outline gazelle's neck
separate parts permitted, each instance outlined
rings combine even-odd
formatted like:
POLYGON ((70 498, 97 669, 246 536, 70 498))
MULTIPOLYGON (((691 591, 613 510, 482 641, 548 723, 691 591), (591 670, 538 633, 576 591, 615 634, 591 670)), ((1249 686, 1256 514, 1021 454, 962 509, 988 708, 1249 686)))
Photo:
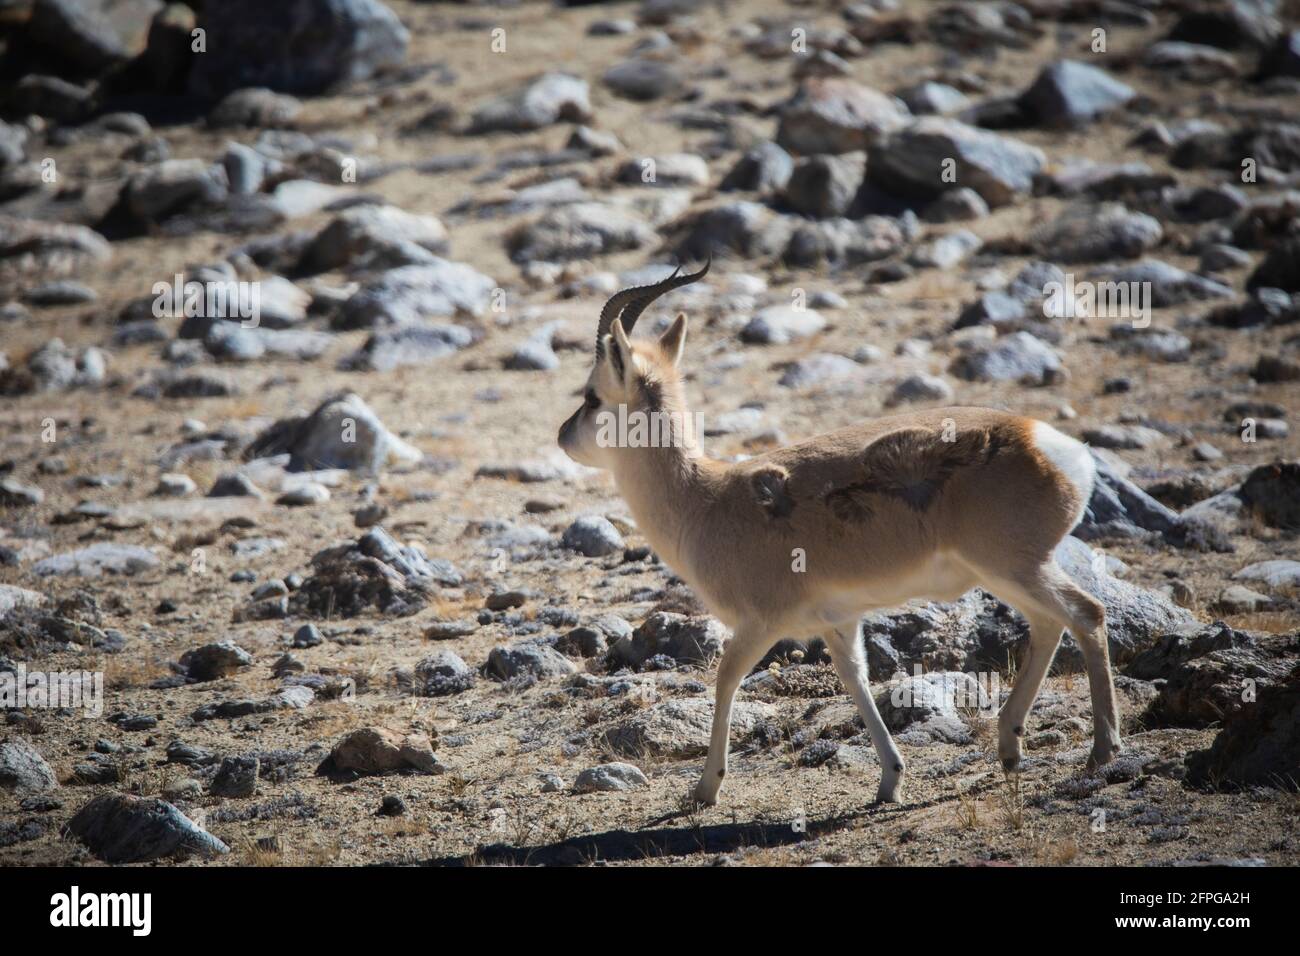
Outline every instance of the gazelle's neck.
POLYGON ((719 465, 703 456, 701 430, 678 394, 668 390, 658 408, 672 418, 672 441, 655 446, 626 447, 621 450, 613 473, 620 493, 628 505, 640 529, 658 555, 679 573, 689 577, 691 569, 685 565, 682 544, 685 533, 699 529, 700 518, 712 500, 712 477, 719 465))
POLYGON ((639 528, 658 555, 678 573, 689 575, 682 548, 683 536, 690 530, 698 530, 698 518, 710 499, 705 463, 702 459, 689 457, 678 448, 646 448, 622 455, 624 461, 614 474, 619 491, 631 510, 639 528))

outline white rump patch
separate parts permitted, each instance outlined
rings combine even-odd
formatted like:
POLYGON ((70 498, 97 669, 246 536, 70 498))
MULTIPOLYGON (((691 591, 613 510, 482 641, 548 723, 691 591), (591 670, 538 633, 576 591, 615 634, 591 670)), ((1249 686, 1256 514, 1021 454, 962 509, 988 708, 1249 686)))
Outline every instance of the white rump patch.
POLYGON ((1073 524, 1078 524, 1091 497, 1096 477, 1096 468, 1090 452, 1085 444, 1064 434, 1042 421, 1034 421, 1033 439, 1040 451, 1078 490, 1081 503, 1073 524))

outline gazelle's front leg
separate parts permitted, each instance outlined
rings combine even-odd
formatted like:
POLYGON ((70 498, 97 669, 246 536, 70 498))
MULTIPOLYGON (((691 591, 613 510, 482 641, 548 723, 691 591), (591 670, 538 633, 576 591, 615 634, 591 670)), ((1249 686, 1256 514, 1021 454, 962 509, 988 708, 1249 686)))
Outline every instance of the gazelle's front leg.
POLYGON ((877 794, 877 802, 900 803, 905 763, 880 715, 870 691, 865 653, 858 632, 859 624, 831 628, 823 636, 828 646, 837 674, 856 704, 882 767, 882 775, 877 794))
POLYGON ((770 645, 766 629, 744 627, 738 628, 726 648, 717 671, 715 706, 709 748, 702 777, 692 795, 696 803, 710 806, 715 804, 726 773, 731 714, 735 694, 740 683, 759 661, 770 645))

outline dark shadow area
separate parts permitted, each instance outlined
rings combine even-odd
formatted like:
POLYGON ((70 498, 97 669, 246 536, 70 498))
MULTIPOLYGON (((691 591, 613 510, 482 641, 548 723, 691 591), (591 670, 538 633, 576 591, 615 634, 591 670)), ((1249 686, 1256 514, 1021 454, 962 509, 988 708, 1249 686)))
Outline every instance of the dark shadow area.
MULTIPOLYGON (((440 867, 505 865, 510 866, 569 866, 605 862, 628 862, 696 854, 721 854, 747 847, 773 847, 793 845, 841 830, 859 821, 932 806, 940 800, 920 804, 892 805, 877 804, 859 810, 818 819, 796 821, 731 823, 635 830, 620 829, 568 838, 554 843, 523 847, 493 844, 466 855, 428 859, 418 865, 440 867)), ((682 819, 685 813, 659 819, 682 819)))

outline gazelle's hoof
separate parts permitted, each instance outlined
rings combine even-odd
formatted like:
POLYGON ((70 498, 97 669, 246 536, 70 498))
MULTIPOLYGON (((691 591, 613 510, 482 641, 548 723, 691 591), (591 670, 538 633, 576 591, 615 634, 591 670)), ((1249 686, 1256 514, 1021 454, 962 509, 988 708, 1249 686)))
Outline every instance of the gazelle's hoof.
POLYGON ((1012 726, 1009 720, 1000 715, 999 722, 998 757, 1004 772, 1009 774, 1017 772, 1023 755, 1022 742, 1024 730, 1023 725, 1012 726))
POLYGON ((693 809, 702 809, 715 806, 718 801, 718 792, 716 789, 711 792, 706 791, 701 783, 686 798, 687 805, 693 809))
POLYGON ((896 775, 891 778, 882 777, 876 796, 876 803, 901 803, 903 786, 902 766, 901 761, 898 765, 899 769, 896 775))
POLYGON ((1090 773, 1111 762, 1118 753, 1122 752, 1122 745, 1117 742, 1113 743, 1108 742, 1104 744, 1100 743, 1095 744, 1086 763, 1086 770, 1090 773))
POLYGON ((1023 753, 1020 736, 1004 736, 999 742, 998 755, 1001 766, 1006 773, 1013 773, 1018 771, 1023 753))

